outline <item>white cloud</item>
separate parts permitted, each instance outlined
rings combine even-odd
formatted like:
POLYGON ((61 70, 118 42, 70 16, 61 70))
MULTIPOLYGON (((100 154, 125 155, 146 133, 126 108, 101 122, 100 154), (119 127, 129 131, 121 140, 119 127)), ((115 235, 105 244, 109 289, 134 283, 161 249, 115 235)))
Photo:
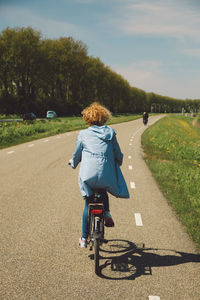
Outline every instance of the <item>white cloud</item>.
POLYGON ((195 74, 187 73, 182 76, 178 76, 174 74, 169 75, 163 71, 163 66, 161 62, 157 61, 141 61, 143 62, 132 63, 127 66, 118 65, 112 66, 113 70, 122 75, 130 84, 130 85, 144 90, 147 92, 153 92, 158 94, 180 99, 192 98, 200 99, 200 92, 199 87, 200 75, 195 74))
POLYGON ((170 0, 166 1, 162 0, 157 0, 149 4, 149 1, 145 0, 141 0, 140 2, 133 0, 132 2, 125 5, 121 5, 118 20, 113 20, 114 24, 120 28, 124 33, 131 35, 139 35, 156 36, 175 37, 181 39, 187 37, 196 38, 200 39, 199 32, 200 28, 200 24, 199 11, 195 11, 193 7, 190 7, 183 4, 179 6, 178 2, 170 0))
POLYGON ((131 85, 145 90, 146 91, 153 91, 155 87, 155 83, 160 82, 162 77, 161 74, 162 74, 161 69, 161 63, 157 61, 144 61, 140 62, 135 62, 131 63, 127 66, 123 66, 117 65, 113 67, 115 71, 122 75, 124 78, 128 80, 131 85))
POLYGON ((200 58, 200 48, 187 48, 181 51, 185 54, 193 57, 200 58))
POLYGON ((1 9, 0 13, 0 17, 2 17, 7 20, 5 21, 10 24, 9 27, 16 26, 25 26, 23 27, 31 26, 35 29, 40 31, 46 36, 55 38, 63 36, 75 36, 75 38, 79 38, 80 35, 82 31, 79 27, 73 24, 62 21, 58 21, 38 16, 31 12, 30 10, 23 8, 12 6, 2 6, 1 9))

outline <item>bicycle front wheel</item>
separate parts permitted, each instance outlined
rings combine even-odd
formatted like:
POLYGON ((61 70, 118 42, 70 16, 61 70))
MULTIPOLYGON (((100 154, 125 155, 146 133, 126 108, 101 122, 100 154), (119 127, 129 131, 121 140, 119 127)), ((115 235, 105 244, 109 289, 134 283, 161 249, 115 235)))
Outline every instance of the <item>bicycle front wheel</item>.
POLYGON ((94 241, 94 255, 95 269, 95 273, 98 274, 99 272, 99 243, 100 243, 99 239, 95 238, 94 241))

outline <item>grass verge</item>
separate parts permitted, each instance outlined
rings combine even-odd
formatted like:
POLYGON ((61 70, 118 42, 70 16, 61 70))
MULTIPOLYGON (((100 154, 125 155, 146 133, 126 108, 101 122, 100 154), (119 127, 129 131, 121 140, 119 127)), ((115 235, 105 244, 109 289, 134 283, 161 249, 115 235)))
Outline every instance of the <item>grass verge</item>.
POLYGON ((191 118, 182 116, 168 116, 158 122, 153 126, 144 132, 142 136, 142 143, 146 158, 145 158, 148 165, 165 196, 169 201, 173 207, 192 238, 198 247, 200 249, 200 164, 200 128, 193 126, 191 118))
MULTIPOLYGON (((45 120, 47 119, 42 120, 30 121, 19 122, 15 121, 11 122, 0 122, 0 149, 27 142, 38 139, 58 134, 74 130, 78 130, 83 129, 88 127, 82 117, 68 117, 64 118, 58 118, 51 120, 45 120)), ((140 115, 131 115, 125 114, 127 115, 121 115, 113 116, 107 124, 109 125, 118 123, 125 122, 137 119, 141 117, 140 115)))

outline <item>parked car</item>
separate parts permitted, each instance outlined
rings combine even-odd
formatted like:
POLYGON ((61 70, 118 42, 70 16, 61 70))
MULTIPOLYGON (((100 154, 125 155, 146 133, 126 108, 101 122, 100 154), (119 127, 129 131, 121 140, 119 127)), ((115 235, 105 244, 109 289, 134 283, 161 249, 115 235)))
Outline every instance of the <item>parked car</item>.
POLYGON ((55 111, 47 111, 46 118, 49 119, 56 118, 57 116, 57 115, 55 111))
POLYGON ((35 120, 36 119, 36 115, 32 112, 31 113, 27 113, 22 115, 23 120, 35 120))

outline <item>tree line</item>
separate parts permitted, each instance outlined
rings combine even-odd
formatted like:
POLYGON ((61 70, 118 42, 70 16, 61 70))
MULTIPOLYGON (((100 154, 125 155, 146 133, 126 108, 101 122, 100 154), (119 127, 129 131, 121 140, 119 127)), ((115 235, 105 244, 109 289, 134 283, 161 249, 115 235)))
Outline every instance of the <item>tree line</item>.
POLYGON ((24 28, 7 28, 0 33, 0 113, 11 114, 13 113, 18 114, 33 111, 39 116, 44 116, 47 110, 55 110, 59 116, 79 114, 84 107, 94 101, 102 103, 114 113, 138 113, 143 111, 162 112, 181 112, 183 107, 188 111, 198 111, 200 108, 200 99, 192 100, 182 100, 164 96, 153 93, 147 93, 143 90, 133 87, 120 75, 107 66, 98 58, 88 56, 87 47, 82 41, 75 40, 71 37, 62 37, 58 39, 44 39, 39 31, 37 31, 30 27, 24 28))

